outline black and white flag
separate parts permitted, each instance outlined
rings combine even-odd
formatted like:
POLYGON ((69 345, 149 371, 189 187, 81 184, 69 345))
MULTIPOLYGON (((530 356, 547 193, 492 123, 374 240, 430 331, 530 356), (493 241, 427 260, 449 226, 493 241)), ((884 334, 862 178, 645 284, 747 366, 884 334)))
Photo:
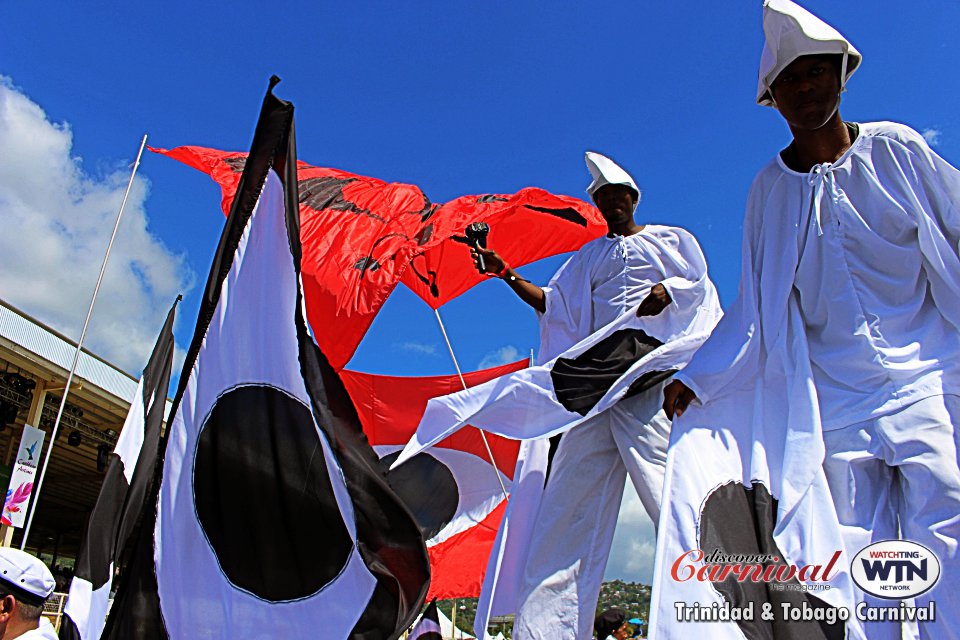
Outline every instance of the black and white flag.
POLYGON ((441 640, 442 636, 437 607, 435 598, 427 607, 419 620, 410 633, 407 640, 441 640))
POLYGON ((103 631, 115 566, 133 532, 154 478, 174 351, 173 325, 176 307, 176 301, 169 311, 139 383, 113 453, 110 457, 101 491, 89 519, 86 534, 76 559, 75 571, 59 632, 61 640, 98 639, 103 631))
POLYGON ((107 623, 106 637, 128 640, 142 638, 396 638, 411 624, 424 599, 429 581, 429 562, 418 524, 386 483, 376 455, 364 439, 357 414, 340 380, 307 331, 300 285, 300 250, 293 106, 272 95, 275 77, 265 98, 253 143, 207 284, 197 326, 175 400, 155 510, 148 512, 150 536, 143 536, 107 623))

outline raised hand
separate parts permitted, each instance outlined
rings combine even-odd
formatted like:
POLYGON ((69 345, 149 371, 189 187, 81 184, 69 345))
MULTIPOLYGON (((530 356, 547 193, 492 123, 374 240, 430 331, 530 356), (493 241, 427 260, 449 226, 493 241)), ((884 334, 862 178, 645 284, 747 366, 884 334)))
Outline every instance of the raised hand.
POLYGON ((670 419, 681 416, 692 401, 696 399, 696 394, 679 380, 674 380, 664 387, 664 395, 663 410, 670 419))
POLYGON ((501 272, 506 264, 502 257, 493 250, 476 247, 470 247, 470 253, 475 267, 481 273, 488 273, 497 274, 501 272), (480 270, 480 256, 483 256, 484 265, 485 269, 480 270))
POLYGON ((639 305, 637 311, 637 316, 641 317, 658 315, 673 301, 666 289, 661 283, 654 285, 647 297, 639 305))

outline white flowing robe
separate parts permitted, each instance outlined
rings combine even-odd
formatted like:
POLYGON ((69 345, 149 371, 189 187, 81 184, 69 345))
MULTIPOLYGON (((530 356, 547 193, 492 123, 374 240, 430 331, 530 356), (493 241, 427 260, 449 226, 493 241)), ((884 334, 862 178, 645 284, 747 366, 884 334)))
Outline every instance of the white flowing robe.
MULTIPOLYGON (((960 328, 960 212, 956 198, 960 191, 960 173, 933 152, 917 132, 896 123, 864 124, 850 151, 834 164, 819 165, 808 175, 784 172, 776 159, 758 174, 750 193, 744 223, 743 257, 739 296, 711 336, 678 377, 697 394, 698 399, 673 426, 660 530, 674 533, 659 540, 651 613, 654 638, 681 638, 688 634, 688 625, 677 624, 673 603, 680 600, 705 604, 722 601, 711 585, 678 584, 669 577, 670 566, 680 552, 699 547, 698 530, 701 504, 711 489, 732 480, 746 484, 761 481, 779 502, 773 537, 789 563, 821 564, 836 549, 844 549, 837 518, 821 466, 824 454, 820 408, 798 292, 794 286, 803 245, 819 238, 824 198, 844 198, 862 208, 891 207, 915 226, 917 243, 930 294, 944 319, 955 329, 960 328)), ((817 595, 833 606, 852 606, 853 590, 845 559, 829 590, 817 595)), ((711 624, 711 638, 742 637, 734 624, 711 624)), ((853 637, 859 637, 852 621, 853 637)))
POLYGON ((793 285, 799 262, 799 254, 807 232, 816 234, 822 199, 839 189, 862 207, 895 207, 916 226, 917 241, 930 292, 940 313, 956 329, 960 329, 960 224, 960 172, 934 153, 918 133, 897 123, 881 122, 861 125, 861 131, 843 164, 856 165, 869 180, 855 179, 843 165, 831 165, 822 179, 802 174, 786 176, 775 159, 754 180, 744 222, 744 242, 740 294, 706 344, 678 378, 693 389, 701 404, 744 385, 742 381, 759 374, 765 356, 780 346, 790 299, 797 297, 793 285), (823 184, 828 180, 834 186, 825 193, 823 184))

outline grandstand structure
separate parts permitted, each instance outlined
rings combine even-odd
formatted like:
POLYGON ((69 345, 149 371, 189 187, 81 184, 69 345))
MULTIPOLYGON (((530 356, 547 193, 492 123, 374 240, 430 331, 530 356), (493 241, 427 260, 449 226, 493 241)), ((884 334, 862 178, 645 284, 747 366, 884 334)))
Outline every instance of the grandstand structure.
MULTIPOLYGON (((39 556, 51 566, 71 567, 102 483, 107 462, 124 422, 131 401, 137 389, 137 379, 89 351, 83 350, 71 385, 47 472, 41 490, 26 550, 39 556)), ((6 489, 25 423, 45 431, 41 463, 51 445, 51 434, 77 343, 0 299, 0 483, 6 489)), ((23 530, 3 526, 0 536, 3 544, 20 547, 23 530)))

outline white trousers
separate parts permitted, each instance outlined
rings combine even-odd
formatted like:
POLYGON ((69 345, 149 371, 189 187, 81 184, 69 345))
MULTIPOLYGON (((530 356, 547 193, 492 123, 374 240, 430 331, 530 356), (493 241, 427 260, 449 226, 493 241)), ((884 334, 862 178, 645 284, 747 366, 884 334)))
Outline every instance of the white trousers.
MULTIPOLYGON (((842 526, 846 550, 850 558, 871 542, 901 538, 922 544, 935 552, 941 560, 941 580, 932 590, 916 599, 916 605, 925 606, 932 600, 936 603, 936 622, 919 624, 920 638, 951 640, 960 638, 960 556, 957 551, 960 529, 960 396, 946 395, 923 399, 896 413, 824 433, 826 452, 824 468, 842 526)), ((873 640, 902 638, 899 623, 865 623, 868 639, 873 640)), ((865 597, 870 605, 898 606, 899 602, 865 597)), ((912 627, 903 631, 905 637, 914 637, 912 627)))
POLYGON ((514 625, 513 638, 517 640, 539 639, 570 640, 591 638, 599 593, 615 529, 627 474, 631 479, 643 505, 655 526, 658 521, 671 423, 661 409, 662 384, 638 396, 626 399, 605 412, 564 434, 552 462, 531 541, 519 594, 519 606, 514 625))

